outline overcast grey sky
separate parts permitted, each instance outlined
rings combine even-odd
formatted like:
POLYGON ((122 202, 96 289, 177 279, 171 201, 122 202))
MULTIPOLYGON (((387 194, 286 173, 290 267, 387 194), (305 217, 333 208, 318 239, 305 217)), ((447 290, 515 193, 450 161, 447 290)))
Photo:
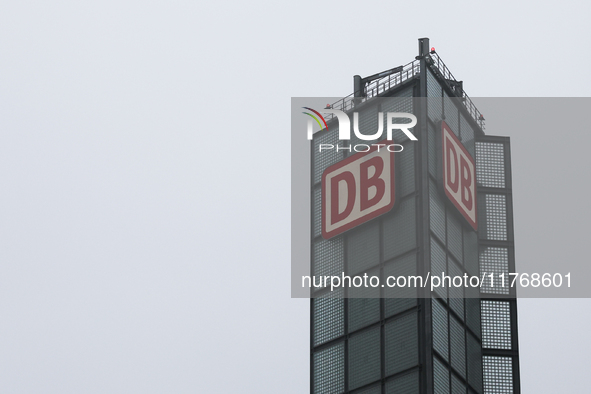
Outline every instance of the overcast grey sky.
MULTIPOLYGON (((291 96, 345 96, 351 92, 353 74, 368 75, 411 61, 417 53, 417 38, 426 36, 471 96, 590 96, 591 80, 585 72, 591 59, 584 40, 590 36, 587 18, 591 7, 584 1, 496 1, 483 5, 472 1, 424 2, 275 2, 105 1, 13 1, 0 4, 0 243, 0 389, 1 393, 305 393, 309 386, 309 300, 290 299, 290 148, 289 112, 291 96)), ((588 391, 589 300, 526 300, 519 303, 522 382, 523 394, 588 391)), ((515 187, 517 258, 529 258, 518 242, 541 228, 521 224, 517 207, 528 205, 515 187)), ((548 157, 570 161, 567 141, 548 157)), ((514 175, 539 180, 542 175, 522 166, 514 175)), ((581 170, 581 181, 573 192, 587 190, 588 174, 581 170)), ((545 244, 555 252, 564 245, 545 244)))

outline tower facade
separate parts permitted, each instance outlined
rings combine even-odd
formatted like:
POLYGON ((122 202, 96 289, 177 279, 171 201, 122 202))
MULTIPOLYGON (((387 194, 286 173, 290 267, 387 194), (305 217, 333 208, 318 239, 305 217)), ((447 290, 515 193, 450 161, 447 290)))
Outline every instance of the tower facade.
POLYGON ((483 117, 437 54, 429 48, 429 39, 419 39, 419 56, 408 64, 368 78, 355 77, 354 93, 325 109, 344 111, 363 135, 371 135, 383 125, 384 131, 389 123, 388 113, 413 113, 418 121, 412 129, 416 141, 400 129, 393 130, 392 141, 403 148, 393 154, 392 208, 330 237, 322 230, 327 208, 323 204, 327 191, 323 181, 327 172, 360 154, 350 147, 380 143, 384 136, 368 141, 353 133, 350 140, 339 142, 339 120, 327 117, 327 127, 314 134, 311 149, 312 226, 311 231, 311 272, 313 276, 376 276, 383 285, 389 277, 422 277, 429 286, 368 286, 331 288, 321 285, 312 289, 311 310, 311 393, 362 393, 367 394, 422 393, 519 393, 519 359, 517 341, 517 316, 514 290, 494 282, 500 275, 515 272, 509 138, 485 135, 483 117), (430 286, 430 275, 481 278, 477 286, 430 286), (321 150, 322 146, 338 146, 342 149, 321 150))

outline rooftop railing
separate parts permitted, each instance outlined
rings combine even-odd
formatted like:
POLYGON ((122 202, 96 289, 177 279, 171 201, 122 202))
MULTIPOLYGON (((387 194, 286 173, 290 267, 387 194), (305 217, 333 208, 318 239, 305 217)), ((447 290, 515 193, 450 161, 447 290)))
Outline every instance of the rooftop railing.
POLYGON ((485 119, 481 113, 476 107, 473 102, 463 89, 459 92, 457 88, 459 86, 456 79, 448 68, 443 62, 437 53, 433 52, 430 56, 433 62, 432 65, 432 69, 435 73, 439 73, 442 78, 451 89, 456 92, 457 96, 461 98, 463 103, 467 110, 483 131, 485 130, 484 123, 485 119))
MULTIPOLYGON (((396 87, 420 74, 420 60, 415 60, 403 66, 401 71, 370 82, 365 87, 365 97, 354 97, 353 93, 348 96, 341 99, 331 105, 331 108, 347 112, 352 110, 357 103, 361 103, 384 94, 390 90, 396 87)), ((469 113, 472 117, 479 125, 482 130, 484 130, 484 118, 467 94, 461 89, 457 89, 460 85, 446 65, 443 62, 437 53, 433 52, 429 56, 431 68, 434 73, 438 74, 455 93, 459 97, 469 113)), ((327 114, 326 118, 329 120, 333 118, 334 114, 327 114)))

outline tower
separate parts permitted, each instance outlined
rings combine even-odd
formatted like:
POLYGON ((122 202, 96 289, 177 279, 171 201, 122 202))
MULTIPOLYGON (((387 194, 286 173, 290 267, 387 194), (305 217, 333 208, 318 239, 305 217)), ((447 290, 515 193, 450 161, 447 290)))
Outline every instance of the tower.
POLYGON ((367 142, 354 133, 350 140, 340 141, 338 117, 327 115, 327 127, 315 134, 312 143, 311 201, 312 211, 311 248, 312 276, 367 274, 378 277, 383 285, 388 277, 420 277, 426 280, 433 275, 481 278, 479 285, 443 286, 432 289, 428 286, 366 286, 332 289, 321 286, 313 289, 311 304, 311 393, 322 393, 429 393, 519 393, 519 359, 517 337, 517 315, 514 289, 498 286, 499 275, 515 272, 510 154, 509 138, 484 134, 484 118, 435 51, 429 48, 429 39, 419 39, 419 55, 411 63, 365 78, 354 76, 354 93, 326 108, 344 112, 364 135, 374 134, 380 123, 388 124, 387 113, 408 113, 416 115, 417 123, 412 130, 417 140, 398 130, 393 131, 393 141, 404 148, 394 154, 395 202, 390 210, 330 237, 323 233, 323 202, 326 192, 322 177, 329 170, 358 154, 353 147, 381 142, 383 136, 367 142), (342 148, 321 151, 321 144, 342 148))

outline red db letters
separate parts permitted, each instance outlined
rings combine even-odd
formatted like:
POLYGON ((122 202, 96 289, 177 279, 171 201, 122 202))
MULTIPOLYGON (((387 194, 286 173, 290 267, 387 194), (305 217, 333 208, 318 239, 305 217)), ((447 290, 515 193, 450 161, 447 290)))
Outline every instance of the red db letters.
POLYGON ((475 231, 477 230, 476 201, 476 182, 475 163, 472 157, 446 123, 442 121, 443 179, 443 185, 446 195, 475 231))
POLYGON ((393 207, 395 200, 394 153, 389 151, 386 145, 392 144, 392 141, 385 140, 370 147, 368 151, 356 154, 326 169, 322 178, 322 234, 325 239, 331 238, 358 225, 374 218, 388 211, 393 207))

